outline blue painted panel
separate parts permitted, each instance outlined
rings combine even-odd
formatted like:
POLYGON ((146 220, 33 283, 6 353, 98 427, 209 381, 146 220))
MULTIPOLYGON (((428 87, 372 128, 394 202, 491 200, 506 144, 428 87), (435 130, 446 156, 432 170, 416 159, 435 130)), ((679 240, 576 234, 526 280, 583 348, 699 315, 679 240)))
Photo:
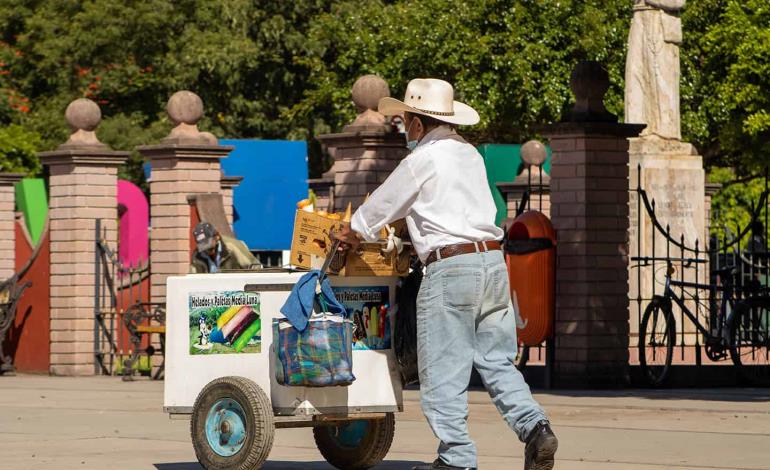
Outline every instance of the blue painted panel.
POLYGON ((307 198, 308 190, 307 144, 303 141, 238 140, 221 139, 220 144, 236 146, 227 158, 222 159, 222 167, 225 174, 231 176, 244 176, 243 181, 234 190, 234 210, 238 218, 234 222, 234 230, 237 237, 245 242, 251 250, 290 250, 296 204, 299 200, 307 198))

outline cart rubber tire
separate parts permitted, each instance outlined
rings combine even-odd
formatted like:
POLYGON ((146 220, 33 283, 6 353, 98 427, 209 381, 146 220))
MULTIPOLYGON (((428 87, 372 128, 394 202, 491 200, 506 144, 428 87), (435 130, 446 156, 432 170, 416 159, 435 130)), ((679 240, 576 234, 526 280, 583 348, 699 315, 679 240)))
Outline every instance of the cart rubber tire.
POLYGON ((275 429, 273 410, 267 395, 256 383, 243 377, 231 376, 217 379, 206 385, 198 396, 193 407, 191 422, 191 433, 194 450, 201 465, 208 470, 248 470, 260 468, 267 459, 273 444, 275 429), (207 421, 211 421, 212 408, 223 402, 233 404, 233 409, 242 411, 242 423, 245 438, 232 455, 220 455, 212 446, 207 435, 207 421))
POLYGON ((386 413, 383 419, 353 421, 341 426, 322 426, 314 427, 313 432, 317 447, 328 463, 341 470, 361 470, 368 469, 377 465, 385 458, 393 441, 395 426, 395 421, 393 413, 386 413), (340 433, 350 426, 361 426, 361 423, 366 423, 365 429, 357 443, 351 446, 340 441, 340 433))

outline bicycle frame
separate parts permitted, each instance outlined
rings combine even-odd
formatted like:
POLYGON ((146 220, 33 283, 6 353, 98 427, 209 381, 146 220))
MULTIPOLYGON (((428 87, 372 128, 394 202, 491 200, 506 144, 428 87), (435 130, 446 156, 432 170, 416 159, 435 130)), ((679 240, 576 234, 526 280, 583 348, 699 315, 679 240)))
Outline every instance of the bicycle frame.
MULTIPOLYGON (((667 261, 668 265, 667 268, 665 285, 662 297, 674 302, 681 310, 684 315, 691 321, 699 332, 709 341, 724 341, 723 328, 727 323, 734 310, 733 288, 730 282, 724 284, 719 286, 682 281, 673 280, 671 277, 675 271, 671 261, 667 261), (722 291, 724 295, 719 306, 719 311, 717 317, 718 321, 716 325, 708 325, 710 328, 704 327, 697 316, 687 307, 685 299, 677 294, 672 287, 686 288, 708 290, 712 292, 712 300, 716 291, 722 291), (717 333, 713 334, 711 330, 715 326, 717 327, 717 333), (727 310, 728 304, 731 308, 730 311, 727 310)), ((710 321, 713 321, 713 315, 710 315, 710 321)), ((709 309, 711 314, 713 304, 709 309)))
POLYGON ((673 280, 672 276, 675 271, 673 261, 681 262, 683 266, 688 267, 695 263, 706 263, 706 260, 696 258, 646 257, 633 257, 632 261, 638 261, 647 266, 657 261, 665 261, 667 266, 664 290, 662 294, 657 296, 666 300, 669 304, 673 301, 681 310, 684 315, 694 324, 698 332, 702 334, 708 342, 720 342, 724 341, 723 329, 730 319, 734 310, 733 287, 729 276, 725 276, 726 282, 720 285, 715 285, 673 280), (709 320, 710 324, 708 328, 703 325, 697 316, 687 307, 685 298, 676 294, 674 287, 704 290, 710 291, 709 320), (716 308, 714 300, 716 291, 722 291, 724 295, 718 308, 718 312, 715 319, 714 312, 716 308), (716 327, 716 335, 711 331, 716 327), (727 306, 731 307, 728 313, 727 306))

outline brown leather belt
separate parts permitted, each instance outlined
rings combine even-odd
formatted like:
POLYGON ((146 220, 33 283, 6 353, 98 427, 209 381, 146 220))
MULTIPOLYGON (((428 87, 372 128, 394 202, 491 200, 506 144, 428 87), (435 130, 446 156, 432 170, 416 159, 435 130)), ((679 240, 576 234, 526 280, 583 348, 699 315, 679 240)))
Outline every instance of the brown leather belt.
POLYGON ((443 247, 432 252, 428 257, 425 263, 426 266, 440 259, 448 258, 459 255, 496 250, 501 250, 501 243, 497 241, 483 241, 481 242, 475 242, 451 245, 443 247))

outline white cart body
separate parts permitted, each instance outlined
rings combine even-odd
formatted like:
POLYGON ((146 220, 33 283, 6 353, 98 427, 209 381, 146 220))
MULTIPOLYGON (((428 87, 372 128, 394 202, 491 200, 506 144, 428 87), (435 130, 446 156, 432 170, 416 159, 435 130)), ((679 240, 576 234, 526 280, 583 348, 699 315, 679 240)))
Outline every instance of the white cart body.
MULTIPOLYGON (((255 382, 268 394, 276 415, 295 416, 308 416, 322 414, 345 415, 402 411, 402 384, 397 370, 392 339, 389 350, 353 350, 353 371, 357 381, 346 387, 328 387, 318 388, 281 386, 276 381, 272 323, 274 318, 282 318, 280 310, 294 285, 304 273, 276 271, 208 274, 193 274, 167 278, 166 347, 164 410, 172 414, 189 414, 202 387, 217 378, 227 376, 242 376, 255 382), (190 354, 190 296, 200 292, 220 292, 237 291, 260 292, 261 353, 208 354, 190 354)), ((356 287, 379 286, 388 288, 389 299, 383 299, 390 307, 390 331, 393 331, 396 279, 391 277, 333 277, 329 278, 334 287, 356 287)))

